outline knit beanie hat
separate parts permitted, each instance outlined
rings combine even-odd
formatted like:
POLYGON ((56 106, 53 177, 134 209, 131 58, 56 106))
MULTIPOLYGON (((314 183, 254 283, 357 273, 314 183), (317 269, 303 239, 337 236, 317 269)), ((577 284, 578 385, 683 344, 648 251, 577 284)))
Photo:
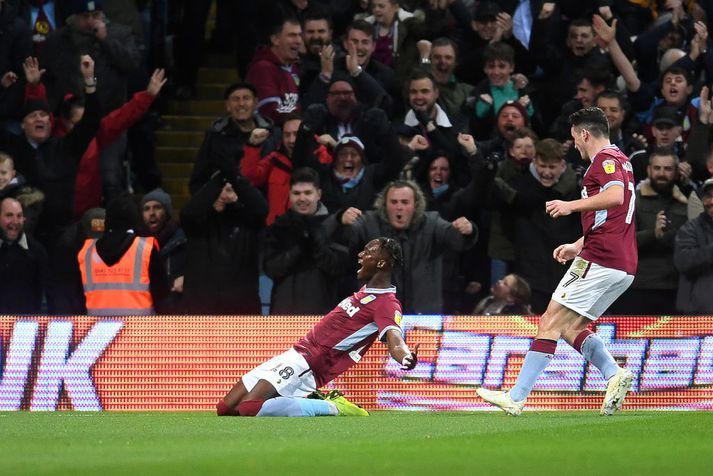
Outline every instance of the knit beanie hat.
POLYGON ((524 119, 525 125, 529 125, 530 122, 526 107, 522 105, 519 101, 510 100, 503 104, 500 108, 497 115, 499 117, 503 110, 508 107, 511 107, 516 109, 520 112, 524 119))
POLYGON ((21 118, 25 119, 24 118, 28 115, 38 110, 41 110, 49 114, 50 111, 49 106, 45 101, 37 99, 31 99, 24 102, 21 111, 21 118))
POLYGON ((172 201, 170 195, 160 188, 157 188, 144 195, 141 201, 141 210, 147 202, 152 201, 156 201, 160 203, 163 207, 168 217, 172 216, 172 201))

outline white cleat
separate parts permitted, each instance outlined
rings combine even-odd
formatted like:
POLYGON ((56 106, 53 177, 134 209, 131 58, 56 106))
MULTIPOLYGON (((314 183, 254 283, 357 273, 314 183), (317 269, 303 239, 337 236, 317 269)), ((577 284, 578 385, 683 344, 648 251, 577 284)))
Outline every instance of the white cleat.
POLYGON ((621 409, 625 398, 632 385, 634 376, 630 370, 626 369, 620 368, 615 375, 610 378, 607 383, 607 388, 605 398, 600 411, 601 415, 610 416, 621 409))
POLYGON ((508 392, 489 390, 481 387, 476 389, 476 392, 482 399, 491 404, 498 407, 504 411, 509 415, 513 416, 517 416, 521 414, 525 403, 525 400, 518 402, 513 401, 508 392))

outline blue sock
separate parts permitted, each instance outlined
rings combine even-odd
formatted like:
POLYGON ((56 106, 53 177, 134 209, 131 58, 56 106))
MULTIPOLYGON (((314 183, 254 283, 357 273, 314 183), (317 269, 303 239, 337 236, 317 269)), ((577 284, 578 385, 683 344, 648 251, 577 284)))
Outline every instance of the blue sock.
POLYGON ((309 417, 320 416, 335 416, 339 413, 334 405, 330 402, 322 400, 293 397, 276 397, 265 401, 257 415, 258 416, 309 417))
POLYGON ((526 399, 534 386, 538 378, 553 358, 557 343, 556 341, 541 339, 535 339, 531 345, 530 349, 527 353, 516 382, 509 393, 513 401, 519 402, 526 399))
POLYGON ((585 359, 599 369, 606 380, 609 380, 620 368, 600 337, 593 333, 589 333, 584 339, 580 346, 579 350, 585 359))

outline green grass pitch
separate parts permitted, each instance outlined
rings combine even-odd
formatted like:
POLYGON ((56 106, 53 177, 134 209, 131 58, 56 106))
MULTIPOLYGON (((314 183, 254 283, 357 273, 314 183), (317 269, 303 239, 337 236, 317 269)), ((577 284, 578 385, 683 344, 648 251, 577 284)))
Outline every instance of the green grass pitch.
POLYGON ((48 413, 0 412, 0 473, 4 476, 27 475, 272 475, 348 476, 353 475, 538 475, 677 475, 710 474, 713 463, 713 412, 624 412, 608 419, 591 412, 528 412, 516 419, 500 413, 434 413, 378 412, 367 418, 219 418, 209 413, 89 413, 67 412, 48 413))

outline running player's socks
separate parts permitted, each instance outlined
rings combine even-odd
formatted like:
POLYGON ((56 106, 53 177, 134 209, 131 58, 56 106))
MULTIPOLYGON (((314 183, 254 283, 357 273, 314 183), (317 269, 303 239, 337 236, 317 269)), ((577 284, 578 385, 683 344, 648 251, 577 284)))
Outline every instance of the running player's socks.
POLYGON ((573 347, 582 354, 585 359, 599 369, 607 381, 615 375, 619 367, 611 354, 607 349, 601 338, 590 330, 586 329, 579 334, 576 338, 573 347))
POLYGON ((256 416, 308 417, 321 416, 334 416, 338 415, 338 411, 335 405, 330 402, 323 400, 312 399, 293 397, 275 397, 265 401, 256 416))
POLYGON ((552 359, 556 349, 557 341, 545 339, 534 339, 527 353, 516 382, 509 393, 513 401, 518 402, 525 400, 530 393, 540 375, 545 369, 552 359))

